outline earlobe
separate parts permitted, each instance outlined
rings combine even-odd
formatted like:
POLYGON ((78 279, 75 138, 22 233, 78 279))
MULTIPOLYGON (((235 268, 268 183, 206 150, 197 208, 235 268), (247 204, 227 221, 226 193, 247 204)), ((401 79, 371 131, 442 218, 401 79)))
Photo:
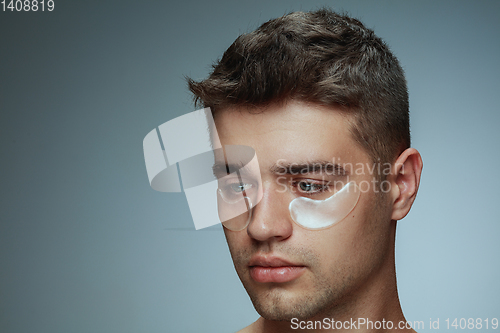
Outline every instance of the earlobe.
POLYGON ((408 214, 415 199, 419 187, 421 174, 423 166, 422 158, 417 150, 413 148, 408 148, 400 155, 394 164, 393 169, 393 183, 396 187, 393 191, 393 197, 394 199, 392 217, 393 220, 399 220, 403 218, 408 214))

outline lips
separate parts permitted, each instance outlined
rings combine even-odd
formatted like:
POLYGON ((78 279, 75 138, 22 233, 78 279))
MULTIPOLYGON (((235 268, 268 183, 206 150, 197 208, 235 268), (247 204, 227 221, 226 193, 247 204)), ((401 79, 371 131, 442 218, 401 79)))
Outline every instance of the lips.
POLYGON ((305 266, 292 263, 277 257, 270 257, 256 256, 251 259, 249 263, 250 276, 255 281, 261 283, 283 283, 292 281, 300 277, 305 272, 305 266))

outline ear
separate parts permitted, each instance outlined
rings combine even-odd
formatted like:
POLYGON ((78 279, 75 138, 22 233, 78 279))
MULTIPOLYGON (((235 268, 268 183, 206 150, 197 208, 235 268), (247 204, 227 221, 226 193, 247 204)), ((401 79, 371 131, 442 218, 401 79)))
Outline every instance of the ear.
POLYGON ((391 191, 393 202, 392 220, 399 220, 405 217, 408 213, 416 197, 419 186, 423 163, 419 152, 413 148, 408 148, 400 155, 393 166, 393 172, 391 176, 391 191))

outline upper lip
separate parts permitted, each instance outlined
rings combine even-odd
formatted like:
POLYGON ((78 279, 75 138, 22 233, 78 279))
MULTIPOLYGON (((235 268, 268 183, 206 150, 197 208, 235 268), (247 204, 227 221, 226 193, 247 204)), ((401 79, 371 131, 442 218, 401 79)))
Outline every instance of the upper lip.
POLYGON ((291 262, 281 258, 274 256, 253 256, 249 262, 249 266, 251 267, 255 266, 268 267, 273 267, 294 266, 304 266, 302 265, 291 263, 291 262))

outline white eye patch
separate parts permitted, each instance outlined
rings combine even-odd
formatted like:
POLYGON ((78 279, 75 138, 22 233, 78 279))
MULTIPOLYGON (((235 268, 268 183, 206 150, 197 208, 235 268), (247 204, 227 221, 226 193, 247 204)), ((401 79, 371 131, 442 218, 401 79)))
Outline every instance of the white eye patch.
POLYGON ((299 225, 307 229, 316 230, 330 227, 343 220, 355 207, 359 201, 360 191, 358 187, 354 182, 350 182, 339 191, 330 197, 324 200, 315 200, 310 198, 302 197, 296 198, 290 202, 289 209, 292 219, 299 225))
POLYGON ((233 202, 228 202, 224 195, 222 191, 218 190, 218 196, 225 202, 224 206, 228 206, 225 204, 229 204, 234 207, 230 209, 225 208, 221 208, 220 199, 219 202, 219 215, 222 223, 224 227, 232 231, 240 231, 246 228, 250 222, 252 218, 253 206, 251 198, 246 196, 237 201, 233 202))

